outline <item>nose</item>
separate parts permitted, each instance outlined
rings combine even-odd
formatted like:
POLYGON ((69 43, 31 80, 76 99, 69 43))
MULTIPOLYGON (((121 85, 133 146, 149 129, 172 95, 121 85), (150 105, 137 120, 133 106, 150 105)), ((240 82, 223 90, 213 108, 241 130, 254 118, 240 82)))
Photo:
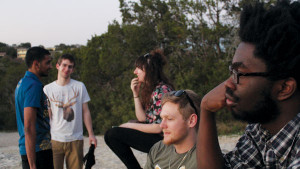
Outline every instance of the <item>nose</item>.
POLYGON ((233 75, 232 75, 224 82, 226 83, 224 83, 226 88, 230 88, 232 90, 236 90, 236 84, 235 84, 233 79, 233 75))
POLYGON ((136 67, 133 73, 136 74, 137 74, 137 69, 136 67))
POLYGON ((165 120, 163 119, 160 124, 160 128, 165 129, 163 128, 167 128, 167 126, 165 120))

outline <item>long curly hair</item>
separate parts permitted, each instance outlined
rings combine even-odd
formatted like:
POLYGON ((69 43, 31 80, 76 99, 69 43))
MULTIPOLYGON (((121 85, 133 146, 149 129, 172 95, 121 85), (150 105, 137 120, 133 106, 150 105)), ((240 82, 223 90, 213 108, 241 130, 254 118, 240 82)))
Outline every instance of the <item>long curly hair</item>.
POLYGON ((300 1, 291 2, 290 0, 279 0, 275 5, 267 7, 264 3, 259 3, 258 1, 253 5, 248 4, 244 8, 241 14, 240 23, 240 29, 239 34, 241 41, 250 43, 255 46, 254 56, 263 60, 267 67, 267 71, 270 75, 269 80, 278 80, 293 77, 297 82, 299 89, 300 81, 300 35, 300 1))
POLYGON ((140 94, 141 98, 141 102, 144 108, 151 104, 151 95, 157 85, 161 82, 162 82, 167 85, 173 89, 174 89, 174 87, 163 71, 164 66, 168 63, 167 62, 166 58, 161 49, 155 49, 144 55, 138 57, 135 62, 135 67, 137 67, 145 71, 145 75, 144 82, 141 89, 140 94))

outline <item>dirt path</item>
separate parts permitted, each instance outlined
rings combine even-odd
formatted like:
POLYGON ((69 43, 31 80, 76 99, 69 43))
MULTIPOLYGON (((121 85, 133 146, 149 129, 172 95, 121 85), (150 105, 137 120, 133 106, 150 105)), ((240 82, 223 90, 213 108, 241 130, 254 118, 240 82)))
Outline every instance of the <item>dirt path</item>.
MULTIPOLYGON (((8 133, 0 132, 0 169, 21 169, 21 163, 18 146, 18 139, 19 137, 17 132, 8 133)), ((118 158, 106 145, 103 139, 103 136, 97 136, 98 142, 98 147, 95 151, 96 163, 93 167, 95 169, 124 169, 126 168, 123 164, 118 158)), ((232 150, 236 143, 239 136, 222 136, 218 138, 221 145, 222 150, 226 152, 232 150)), ((134 150, 134 153, 142 167, 146 162, 147 154, 134 150)), ((85 144, 84 148, 85 154, 88 150, 88 140, 85 136, 85 144)))

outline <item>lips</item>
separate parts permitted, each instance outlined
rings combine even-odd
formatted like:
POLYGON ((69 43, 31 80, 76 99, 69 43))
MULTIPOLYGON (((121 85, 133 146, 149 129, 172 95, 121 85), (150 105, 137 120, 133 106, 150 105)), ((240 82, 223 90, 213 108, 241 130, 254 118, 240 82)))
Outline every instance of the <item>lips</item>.
POLYGON ((227 93, 225 95, 226 100, 226 104, 229 106, 234 106, 238 103, 236 103, 236 99, 227 93))
POLYGON ((166 131, 163 131, 164 135, 165 136, 171 135, 170 134, 170 132, 166 131))

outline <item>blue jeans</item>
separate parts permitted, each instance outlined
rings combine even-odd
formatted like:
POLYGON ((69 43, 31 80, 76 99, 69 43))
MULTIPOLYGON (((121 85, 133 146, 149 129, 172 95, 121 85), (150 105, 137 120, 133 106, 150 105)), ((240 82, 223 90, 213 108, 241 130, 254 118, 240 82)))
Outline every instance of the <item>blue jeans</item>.
MULTIPOLYGON (((53 159, 52 150, 50 149, 48 150, 44 150, 37 152, 36 153, 36 163, 37 169, 53 169, 53 159)), ((30 169, 29 164, 27 157, 27 155, 21 155, 22 163, 22 168, 25 169, 30 169)))

